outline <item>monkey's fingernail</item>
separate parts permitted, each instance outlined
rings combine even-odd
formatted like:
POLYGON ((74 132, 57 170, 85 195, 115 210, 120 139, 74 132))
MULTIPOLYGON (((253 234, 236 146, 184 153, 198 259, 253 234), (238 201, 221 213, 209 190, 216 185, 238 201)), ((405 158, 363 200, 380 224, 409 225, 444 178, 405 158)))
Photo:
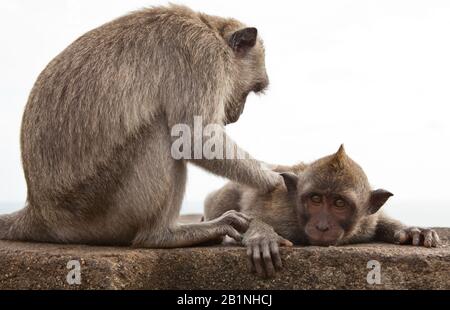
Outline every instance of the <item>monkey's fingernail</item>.
POLYGON ((281 245, 289 247, 292 247, 293 245, 294 244, 290 241, 286 239, 282 239, 280 242, 280 246, 281 245))

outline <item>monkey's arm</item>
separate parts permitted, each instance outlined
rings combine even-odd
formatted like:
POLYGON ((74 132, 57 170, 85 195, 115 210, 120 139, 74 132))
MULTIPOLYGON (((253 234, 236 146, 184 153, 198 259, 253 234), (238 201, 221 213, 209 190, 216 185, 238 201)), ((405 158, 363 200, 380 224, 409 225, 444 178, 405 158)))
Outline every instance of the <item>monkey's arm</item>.
POLYGON ((283 178, 277 173, 265 167, 265 165, 259 161, 251 157, 249 153, 239 147, 223 130, 220 134, 215 135, 213 139, 218 139, 207 142, 223 148, 223 159, 208 159, 204 158, 191 160, 192 163, 205 169, 217 175, 225 177, 233 181, 259 189, 265 192, 271 191, 278 186, 284 186, 283 178))
POLYGON ((384 214, 380 214, 376 227, 374 238, 374 241, 379 241, 398 244, 411 244, 415 246, 435 247, 439 245, 440 242, 438 234, 434 230, 430 229, 415 227, 409 227, 396 220, 389 217, 384 214))
POLYGON ((399 243, 395 235, 399 231, 407 227, 400 222, 396 220, 389 217, 384 214, 380 214, 375 229, 374 235, 373 237, 374 241, 378 241, 390 243, 399 243))

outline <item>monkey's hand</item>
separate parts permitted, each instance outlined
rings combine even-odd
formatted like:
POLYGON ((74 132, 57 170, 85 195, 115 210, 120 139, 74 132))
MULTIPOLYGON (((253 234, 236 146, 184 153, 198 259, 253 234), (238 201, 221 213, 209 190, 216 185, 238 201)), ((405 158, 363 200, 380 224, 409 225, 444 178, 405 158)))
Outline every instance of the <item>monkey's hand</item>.
POLYGON ((276 233, 272 227, 254 218, 250 223, 249 228, 244 235, 242 242, 247 248, 247 259, 249 268, 252 272, 256 271, 259 276, 269 278, 274 276, 276 270, 280 270, 282 266, 282 263, 279 251, 279 246, 292 246, 293 244, 276 233))
POLYGON ((242 241, 242 234, 249 228, 249 224, 251 220, 250 217, 240 212, 233 210, 229 210, 223 214, 219 217, 209 222, 214 225, 217 230, 218 234, 223 237, 227 235, 237 241, 242 241))
POLYGON ((394 236, 396 243, 401 244, 411 244, 415 246, 436 247, 440 244, 440 240, 438 234, 434 230, 415 227, 407 227, 396 232, 394 236))
POLYGON ((265 193, 269 193, 275 190, 276 189, 281 189, 287 192, 287 188, 283 177, 278 173, 271 170, 263 170, 266 174, 265 179, 266 187, 265 185, 264 191, 265 193))

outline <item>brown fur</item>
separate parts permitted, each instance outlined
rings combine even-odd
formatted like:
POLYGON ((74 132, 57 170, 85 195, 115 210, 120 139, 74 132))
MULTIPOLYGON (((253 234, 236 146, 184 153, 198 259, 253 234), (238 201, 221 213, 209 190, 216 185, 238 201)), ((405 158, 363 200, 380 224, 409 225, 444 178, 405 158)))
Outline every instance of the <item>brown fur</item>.
POLYGON ((338 245, 378 241, 392 243, 406 243, 430 247, 439 245, 439 238, 434 230, 408 227, 388 217, 378 210, 392 194, 384 190, 372 190, 363 169, 347 155, 342 145, 338 152, 307 164, 300 163, 294 166, 278 166, 273 169, 282 173, 289 191, 279 189, 269 193, 263 193, 257 190, 231 182, 208 196, 205 202, 205 220, 211 220, 230 210, 241 212, 253 218, 243 240, 248 249, 250 266, 262 275, 273 275, 275 267, 281 267, 281 260, 279 256, 278 246, 295 244, 302 245, 338 245), (310 196, 319 193, 326 202, 326 197, 344 197, 348 203, 344 212, 327 207, 316 213, 310 205, 310 196), (326 230, 318 230, 325 220, 326 230))
MULTIPOLYGON (((236 121, 242 112, 248 92, 259 91, 268 84, 264 63, 264 49, 259 38, 252 46, 233 49, 235 33, 246 27, 238 21, 195 12, 185 7, 172 5, 168 7, 156 7, 135 12, 112 21, 83 35, 52 60, 38 78, 32 90, 24 112, 21 134, 22 159, 28 190, 26 207, 17 213, 0 218, 0 238, 7 239, 73 243, 118 244, 151 247, 189 246, 233 231, 246 220, 235 214, 227 215, 225 219, 211 223, 177 226, 176 221, 184 194, 187 161, 173 159, 169 150, 173 139, 169 133, 174 124, 183 123, 193 128, 194 116, 203 116, 203 124, 216 123, 222 125, 236 121)), ((275 173, 261 169, 260 162, 247 155, 247 160, 191 160, 194 164, 235 181, 268 191, 282 182, 282 178, 275 173)), ((253 27, 248 33, 255 33, 253 27)))

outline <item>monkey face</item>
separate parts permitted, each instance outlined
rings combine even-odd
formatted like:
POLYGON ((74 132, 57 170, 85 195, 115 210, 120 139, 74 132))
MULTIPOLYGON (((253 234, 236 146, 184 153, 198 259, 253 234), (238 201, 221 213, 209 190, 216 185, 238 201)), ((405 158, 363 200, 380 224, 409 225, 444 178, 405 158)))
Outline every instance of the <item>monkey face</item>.
POLYGON ((304 233, 311 244, 327 246, 339 244, 342 239, 352 234, 354 229, 361 218, 376 213, 392 194, 384 189, 371 190, 367 177, 361 167, 348 157, 342 145, 336 153, 322 158, 310 164, 298 175, 290 173, 282 173, 288 191, 296 197, 296 210, 300 227, 304 228, 304 233))
POLYGON ((248 96, 251 92, 258 93, 263 93, 268 86, 269 82, 265 66, 265 53, 262 41, 257 38, 257 28, 244 28, 231 34, 228 43, 233 52, 235 58, 236 70, 238 76, 234 82, 233 94, 230 96, 229 101, 226 106, 226 124, 233 123, 238 120, 244 109, 245 103, 248 96))
POLYGON ((328 193, 316 191, 308 191, 301 194, 299 198, 299 213, 304 224, 304 231, 309 241, 313 245, 319 245, 323 246, 336 245, 345 235, 347 231, 354 221, 356 210, 355 204, 351 198, 340 194, 330 192, 328 193))
POLYGON ((245 55, 240 60, 240 70, 242 75, 241 76, 246 78, 241 80, 241 88, 243 101, 245 102, 245 99, 250 93, 261 94, 268 88, 269 84, 269 79, 266 71, 265 62, 265 52, 262 40, 258 40, 252 50, 251 50, 245 55))

